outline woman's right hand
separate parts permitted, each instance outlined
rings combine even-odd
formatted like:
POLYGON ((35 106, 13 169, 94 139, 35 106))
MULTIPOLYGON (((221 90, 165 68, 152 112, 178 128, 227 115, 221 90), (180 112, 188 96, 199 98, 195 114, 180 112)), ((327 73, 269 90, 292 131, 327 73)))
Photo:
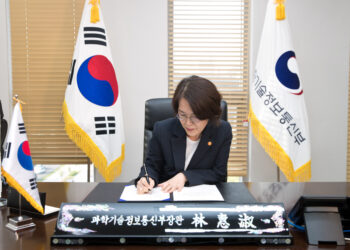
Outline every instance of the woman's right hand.
POLYGON ((154 180, 153 179, 149 177, 150 185, 147 181, 146 177, 141 177, 137 183, 137 193, 140 194, 144 194, 150 192, 153 188, 155 184, 154 180))

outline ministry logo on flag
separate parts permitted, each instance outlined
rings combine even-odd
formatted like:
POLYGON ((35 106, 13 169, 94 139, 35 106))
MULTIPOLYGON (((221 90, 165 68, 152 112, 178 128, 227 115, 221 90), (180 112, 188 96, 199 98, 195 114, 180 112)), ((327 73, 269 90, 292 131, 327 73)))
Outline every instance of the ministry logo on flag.
POLYGON ((123 122, 121 103, 118 84, 105 28, 101 11, 97 7, 97 1, 92 1, 86 0, 72 62, 71 70, 65 95, 65 100, 63 106, 63 113, 66 131, 71 140, 75 142, 78 147, 84 151, 94 164, 100 173, 107 181, 111 181, 121 173, 122 163, 124 159, 125 145, 123 122), (90 19, 91 8, 93 9, 94 17, 90 19), (93 18, 94 22, 90 21, 93 18))
POLYGON ((296 67, 297 65, 295 60, 296 60, 294 51, 287 51, 282 54, 278 59, 276 63, 275 70, 276 75, 280 83, 291 93, 297 95, 301 95, 303 92, 299 79, 298 74, 299 73, 297 68, 296 67), (295 73, 290 70, 287 62, 291 62, 289 64, 294 66, 293 71, 294 69, 295 73))

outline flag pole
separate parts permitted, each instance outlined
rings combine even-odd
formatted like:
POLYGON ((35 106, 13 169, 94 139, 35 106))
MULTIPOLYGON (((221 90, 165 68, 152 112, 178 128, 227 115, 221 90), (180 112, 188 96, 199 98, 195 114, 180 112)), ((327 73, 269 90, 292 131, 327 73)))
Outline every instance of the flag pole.
MULTIPOLYGON (((22 213, 21 204, 21 195, 18 191, 18 195, 19 203, 18 201, 19 207, 19 214, 18 221, 22 221, 23 219, 22 215, 21 211, 22 213)), ((17 94, 15 94, 15 96, 13 98, 14 101, 18 103, 19 103, 21 109, 21 104, 25 104, 25 102, 24 102, 19 99, 17 94)))
MULTIPOLYGON (((275 3, 277 4, 276 9, 276 20, 284 20, 286 16, 285 15, 285 8, 284 4, 285 0, 276 0, 275 3)), ((281 171, 278 165, 276 163, 277 171, 277 180, 278 184, 280 182, 281 172, 281 171)))
POLYGON ((89 157, 87 157, 87 182, 91 182, 90 177, 90 170, 91 162, 89 157))
MULTIPOLYGON (((286 0, 276 0, 275 4, 276 3, 277 4, 276 9, 276 20, 284 20, 285 18, 285 10, 284 1, 286 0)), ((278 165, 276 163, 277 171, 277 181, 279 184, 280 180, 280 169, 278 165)))
POLYGON ((23 219, 21 211, 21 194, 19 193, 18 192, 19 196, 18 194, 19 204, 19 215, 18 220, 20 221, 24 220, 23 219))

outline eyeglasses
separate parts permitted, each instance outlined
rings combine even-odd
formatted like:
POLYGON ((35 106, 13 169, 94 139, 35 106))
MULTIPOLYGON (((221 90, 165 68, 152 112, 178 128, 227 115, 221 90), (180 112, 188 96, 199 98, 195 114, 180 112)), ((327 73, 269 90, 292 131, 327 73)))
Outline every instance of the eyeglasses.
POLYGON ((201 120, 194 116, 191 116, 187 117, 187 116, 183 114, 179 114, 179 112, 176 116, 179 120, 185 122, 189 119, 189 121, 193 124, 195 124, 201 121, 201 120))

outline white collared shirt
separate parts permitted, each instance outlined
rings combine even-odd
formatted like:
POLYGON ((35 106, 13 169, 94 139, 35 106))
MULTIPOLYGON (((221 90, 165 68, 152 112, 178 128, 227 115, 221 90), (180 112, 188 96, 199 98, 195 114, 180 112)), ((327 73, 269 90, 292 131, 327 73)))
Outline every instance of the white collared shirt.
POLYGON ((201 139, 195 140, 197 141, 193 141, 188 137, 186 137, 186 148, 185 161, 185 165, 184 170, 186 170, 199 144, 200 140, 201 139))

